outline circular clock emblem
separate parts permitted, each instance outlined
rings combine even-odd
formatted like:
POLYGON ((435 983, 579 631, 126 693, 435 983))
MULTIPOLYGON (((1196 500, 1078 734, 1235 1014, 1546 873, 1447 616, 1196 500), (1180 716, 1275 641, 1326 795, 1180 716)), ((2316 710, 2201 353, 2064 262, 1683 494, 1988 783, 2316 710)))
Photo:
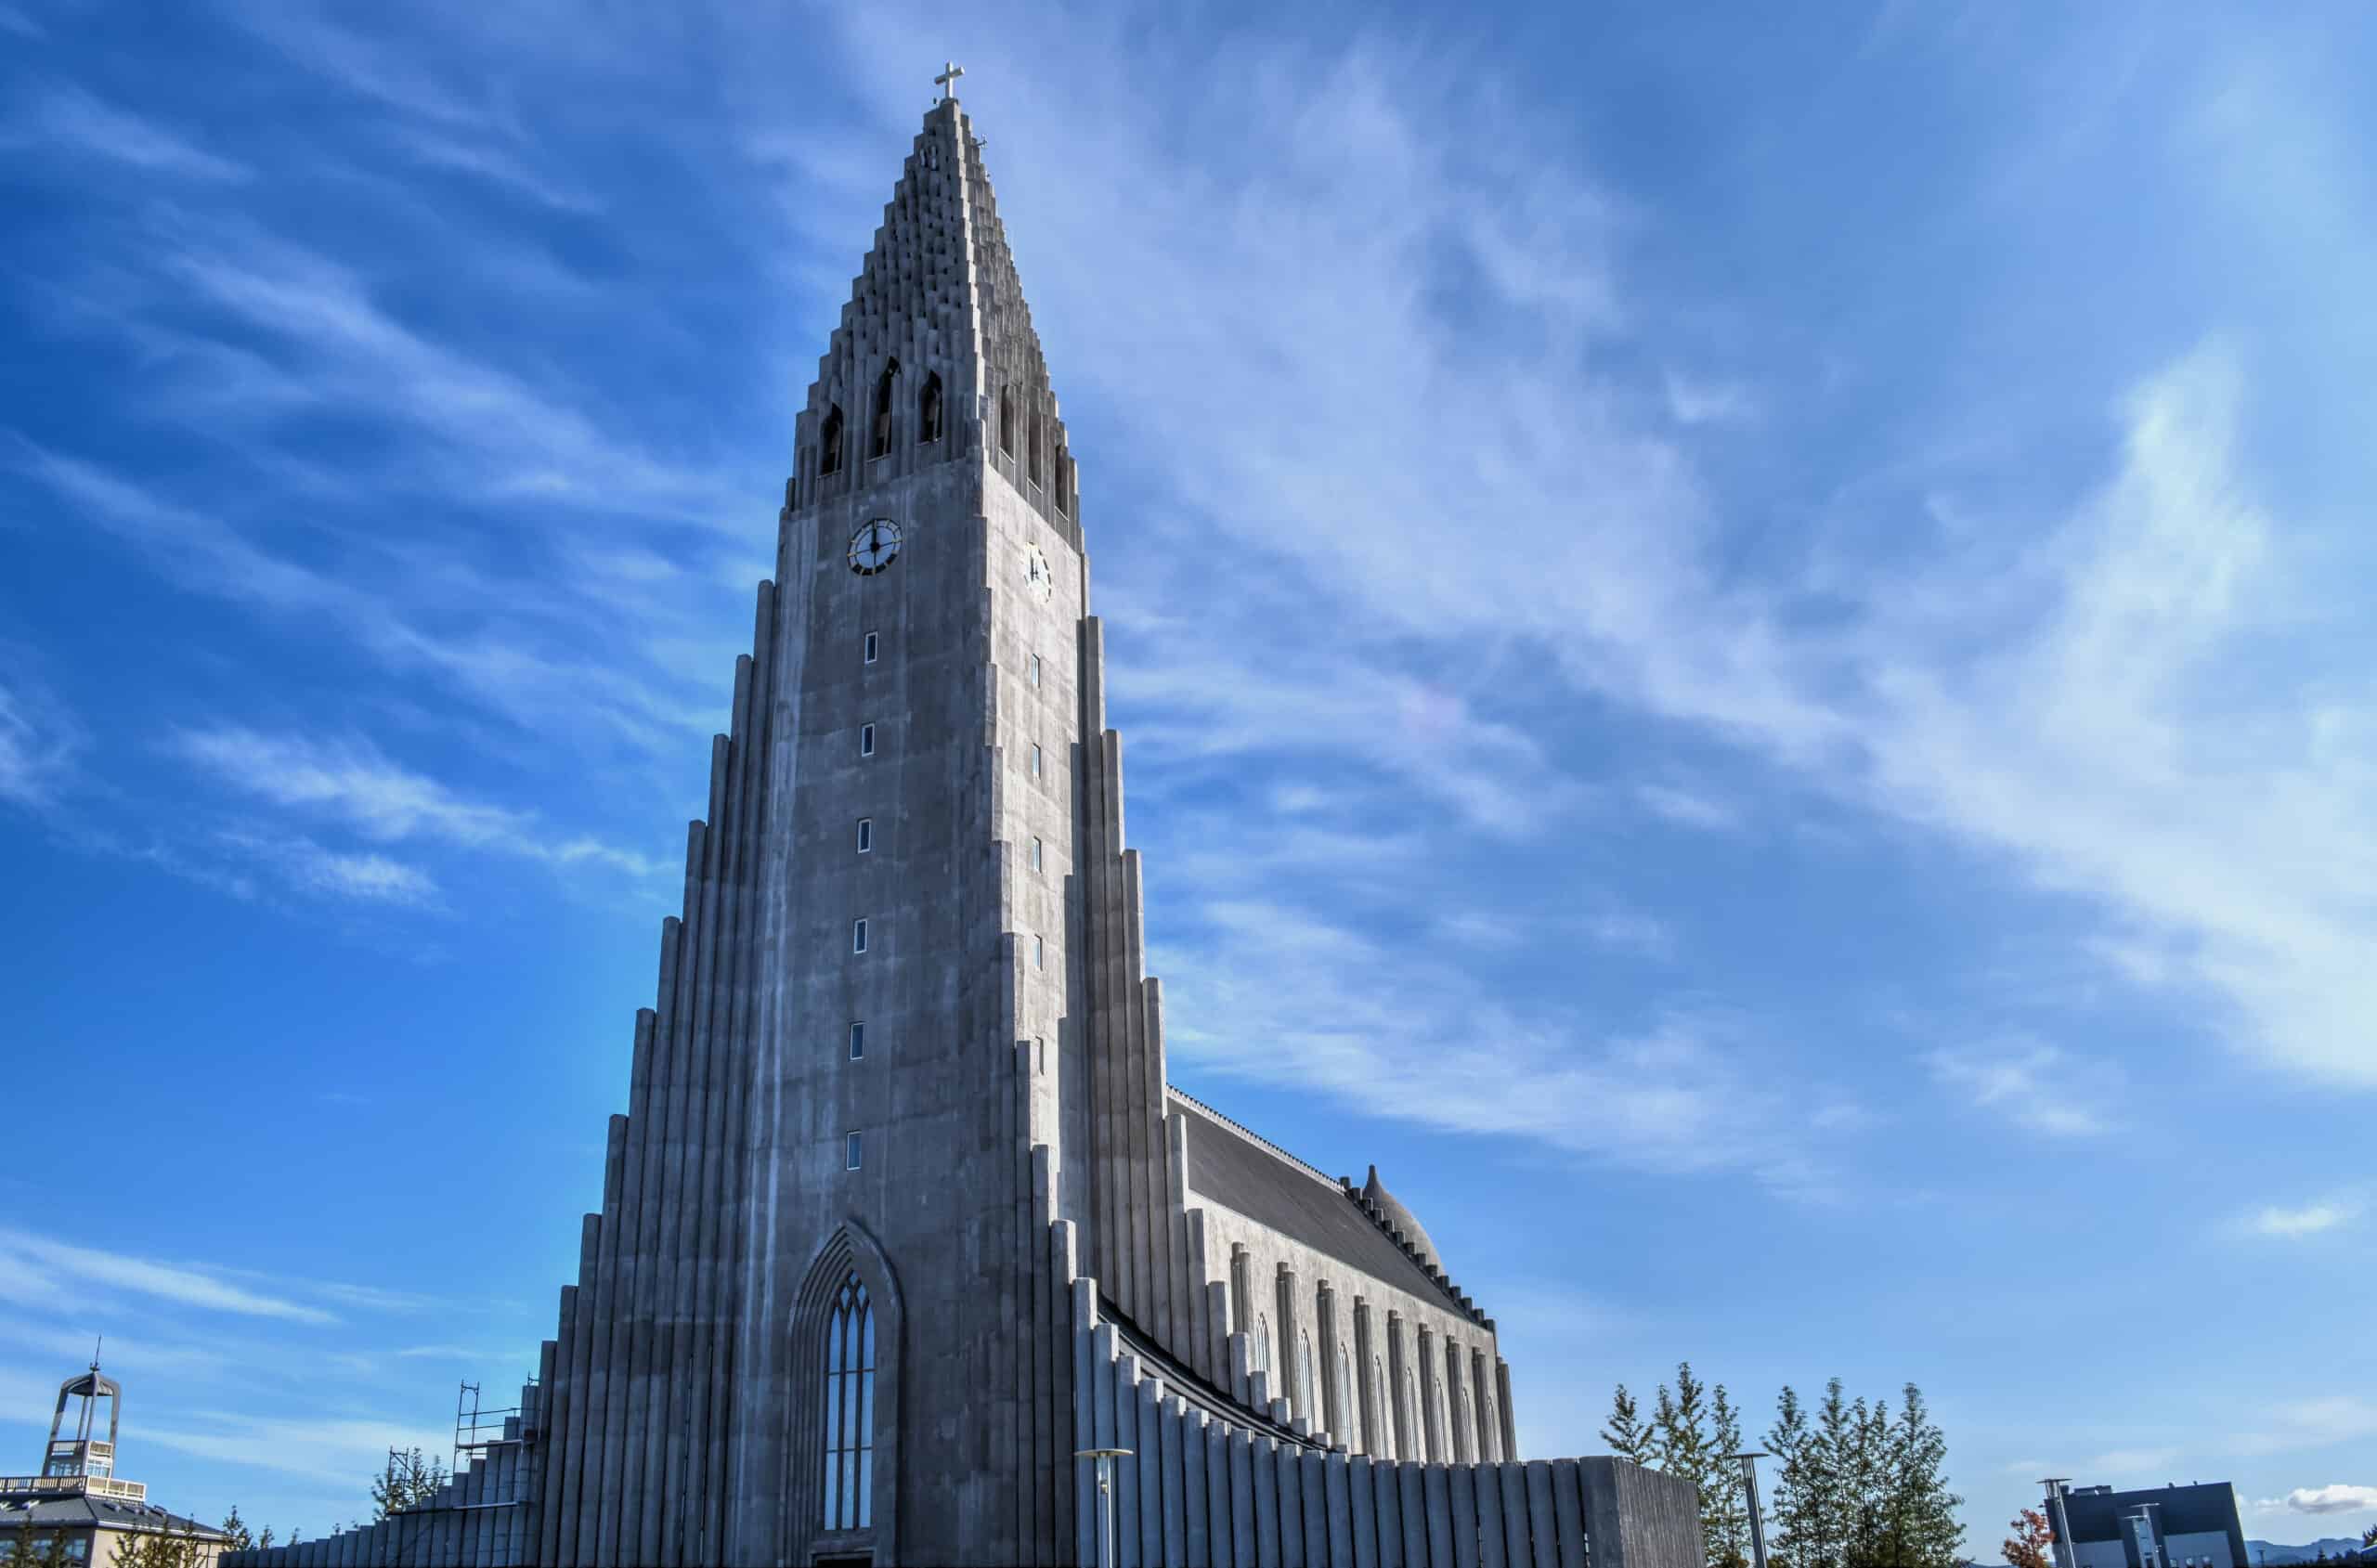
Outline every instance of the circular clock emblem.
POLYGON ((875 575, 888 568, 899 552, 903 538, 899 523, 888 518, 877 518, 866 523, 854 532, 848 546, 848 561, 852 571, 862 576, 875 575))
POLYGON ((1045 600, 1052 595, 1054 583, 1053 573, 1048 564, 1037 548, 1033 547, 1028 551, 1026 568, 1027 583, 1045 600))

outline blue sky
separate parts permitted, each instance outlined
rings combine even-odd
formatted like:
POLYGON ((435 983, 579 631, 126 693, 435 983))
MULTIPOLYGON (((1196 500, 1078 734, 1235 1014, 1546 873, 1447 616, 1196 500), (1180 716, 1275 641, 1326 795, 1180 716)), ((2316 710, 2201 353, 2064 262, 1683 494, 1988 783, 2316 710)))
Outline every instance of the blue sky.
POLYGON ((2364 7, 1623 6, 1436 15, 1391 6, 1061 10, 506 6, 114 7, 4 0, 0 26, 0 878, 12 995, 0 1121, 0 1469, 32 1464, 51 1393, 101 1330, 127 1393, 124 1471, 174 1508, 320 1529, 355 1515, 389 1442, 443 1446, 453 1383, 517 1386, 569 1275, 682 852, 772 542, 793 417, 945 57, 963 80, 1072 434, 1177 1081, 1333 1172, 1377 1162, 1502 1326, 1531 1452, 1592 1451, 1614 1381, 1647 1387, 1685 1356, 1766 1419, 1778 1384, 1927 1389, 1981 1557, 2046 1472, 2124 1484, 2233 1479, 2254 1536, 2298 1541, 2377 1523, 2371 1108, 2377 1086, 2377 635, 2372 634, 2377 217, 2364 7))

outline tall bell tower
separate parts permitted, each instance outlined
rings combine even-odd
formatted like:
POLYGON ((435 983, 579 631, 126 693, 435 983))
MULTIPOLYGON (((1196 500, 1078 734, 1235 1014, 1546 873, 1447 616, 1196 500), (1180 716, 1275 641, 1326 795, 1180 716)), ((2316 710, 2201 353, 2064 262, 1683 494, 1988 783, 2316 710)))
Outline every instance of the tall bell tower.
POLYGON ((756 793, 755 1006, 735 1464, 741 1477, 788 1467, 790 1489, 738 1484, 732 1539, 945 1562, 1020 1555, 1016 1452, 1034 1386, 1026 1263, 1048 1218, 1086 1216, 1085 1177, 1064 1150, 1087 1145, 1081 864, 1082 658, 1086 583, 1078 487, 1062 421, 968 119, 952 96, 927 114, 799 417, 772 602, 764 602, 747 701, 765 733, 764 782, 756 793), (851 1282, 868 1293, 875 1340, 865 1449, 813 1428, 813 1330, 851 1282), (1033 1214, 1033 1145, 1056 1213, 1033 1214))

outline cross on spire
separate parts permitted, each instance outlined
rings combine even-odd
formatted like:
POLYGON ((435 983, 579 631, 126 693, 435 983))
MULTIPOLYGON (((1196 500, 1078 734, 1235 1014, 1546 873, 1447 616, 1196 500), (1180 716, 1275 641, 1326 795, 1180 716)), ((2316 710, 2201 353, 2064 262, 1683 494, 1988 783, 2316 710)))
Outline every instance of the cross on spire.
POLYGON ((954 62, 945 62, 944 71, 934 79, 935 84, 943 88, 943 101, 953 100, 955 97, 954 85, 955 79, 965 73, 964 69, 954 62))

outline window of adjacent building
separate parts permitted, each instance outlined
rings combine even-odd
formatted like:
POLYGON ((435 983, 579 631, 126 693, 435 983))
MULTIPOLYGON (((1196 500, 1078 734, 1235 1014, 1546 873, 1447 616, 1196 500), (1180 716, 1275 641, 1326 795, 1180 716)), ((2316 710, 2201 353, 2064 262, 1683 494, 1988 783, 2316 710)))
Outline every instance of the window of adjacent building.
POLYGON ((1044 870, 1044 847, 1042 839, 1036 836, 1032 840, 1031 856, 1031 868, 1036 872, 1044 870))
POLYGON ((852 933, 853 953, 864 953, 868 949, 868 921, 864 918, 860 918, 853 921, 852 933))
POLYGON ((861 1169, 863 1164, 863 1140, 861 1132, 851 1131, 846 1134, 846 1169, 853 1171, 861 1169))
POLYGON ((872 823, 870 818, 860 818, 856 824, 856 850, 861 853, 872 852, 872 823))
POLYGON ((1035 654, 1030 656, 1028 668, 1030 684, 1034 688, 1038 688, 1041 684, 1042 665, 1040 656, 1035 654))
POLYGON ((870 757, 875 753, 876 740, 876 726, 871 723, 861 725, 859 746, 859 752, 862 757, 870 757))
POLYGON ((852 1021, 849 1027, 849 1040, 848 1054, 851 1060, 864 1060, 865 1046, 865 1027, 864 1021, 852 1021))
POLYGON ((870 665, 878 661, 878 634, 871 631, 864 634, 864 663, 870 665))
MULTIPOLYGON (((864 1286, 853 1271, 841 1285, 827 1320, 825 1367, 823 1527, 829 1530, 870 1528, 876 1358, 874 1316, 864 1286)), ((849 1134, 849 1169, 858 1169, 859 1134, 849 1134)))
POLYGON ((1031 748, 1030 760, 1031 776, 1036 779, 1042 776, 1043 769, 1043 756, 1042 747, 1035 743, 1031 748))

